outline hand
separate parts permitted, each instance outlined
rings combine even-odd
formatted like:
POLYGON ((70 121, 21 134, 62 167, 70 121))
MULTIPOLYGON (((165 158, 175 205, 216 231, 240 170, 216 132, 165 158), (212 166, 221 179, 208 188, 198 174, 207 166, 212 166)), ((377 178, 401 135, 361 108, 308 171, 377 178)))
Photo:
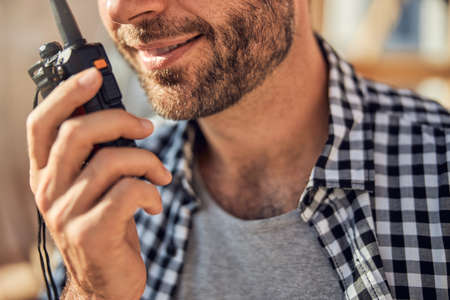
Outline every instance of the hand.
POLYGON ((106 110, 72 118, 73 111, 93 97, 101 87, 102 77, 96 69, 89 69, 73 76, 58 86, 29 116, 27 122, 27 131, 30 165, 30 183, 38 207, 57 246, 61 253, 68 271, 69 286, 66 290, 67 294, 78 299, 139 299, 145 287, 146 277, 145 266, 140 255, 139 241, 133 216, 137 208, 142 208, 151 214, 158 214, 163 210, 159 193, 154 185, 167 185, 171 180, 171 175, 153 153, 142 149, 132 148, 101 148, 83 169, 82 166, 96 144, 114 140, 120 137, 131 139, 141 139, 150 135, 153 129, 151 122, 136 117, 122 110, 106 110), (136 178, 144 175, 151 183, 136 178))

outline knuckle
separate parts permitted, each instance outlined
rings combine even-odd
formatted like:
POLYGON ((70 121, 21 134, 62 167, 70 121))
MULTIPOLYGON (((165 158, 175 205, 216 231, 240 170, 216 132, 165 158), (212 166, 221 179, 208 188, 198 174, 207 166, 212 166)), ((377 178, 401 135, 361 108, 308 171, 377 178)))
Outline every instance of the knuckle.
POLYGON ((82 226, 82 225, 76 222, 73 223, 75 224, 71 224, 67 229, 66 232, 66 236, 70 243, 76 247, 82 248, 92 246, 90 240, 90 233, 86 226, 82 226))
POLYGON ((30 134, 34 136, 39 130, 39 119, 36 113, 36 112, 32 111, 28 116, 26 122, 26 126, 27 130, 30 134))
POLYGON ((101 178, 106 181, 115 180, 122 174, 121 172, 122 168, 117 165, 124 164, 117 157, 117 149, 114 149, 114 147, 105 147, 100 149, 99 149, 93 158, 89 163, 88 168, 88 176, 92 178, 101 178))
POLYGON ((61 92, 65 95, 63 96, 67 96, 74 92, 74 91, 81 92, 85 89, 80 83, 78 79, 77 81, 77 76, 72 76, 67 80, 63 82, 64 83, 59 86, 61 88, 61 92))
POLYGON ((108 147, 104 147, 99 150, 96 155, 96 160, 98 160, 98 163, 103 164, 107 164, 111 163, 114 159, 115 154, 112 148, 108 147))
POLYGON ((33 169, 34 168, 30 168, 29 171, 29 185, 34 195, 35 194, 36 196, 38 185, 39 187, 39 175, 38 171, 33 169))
POLYGON ((52 202, 48 194, 48 188, 47 188, 51 180, 49 176, 43 176, 42 181, 37 189, 37 191, 35 195, 35 201, 37 206, 42 213, 45 214, 47 213, 51 206, 52 202))
POLYGON ((106 147, 99 150, 99 170, 103 170, 109 173, 113 177, 129 173, 127 171, 130 167, 129 163, 124 159, 118 159, 124 154, 120 151, 123 151, 123 149, 118 149, 115 147, 106 147))
POLYGON ((115 157, 115 153, 114 149, 108 147, 104 147, 99 150, 91 163, 93 164, 93 170, 96 172, 103 172, 109 170, 115 166, 116 162, 115 157))
POLYGON ((117 185, 117 189, 114 194, 117 196, 115 197, 122 199, 122 198, 126 198, 129 203, 135 203, 140 199, 141 199, 144 193, 142 189, 139 184, 138 179, 137 179, 130 177, 124 177, 119 181, 117 185))
POLYGON ((73 90, 77 87, 72 83, 70 82, 74 81, 70 77, 68 80, 64 81, 60 84, 52 91, 48 97, 51 98, 57 98, 61 100, 70 100, 71 98, 72 97, 68 97, 73 93, 73 90))
POLYGON ((85 246, 87 246, 90 244, 88 240, 88 234, 84 231, 80 230, 76 230, 78 231, 73 232, 72 237, 72 241, 75 246, 82 248, 85 246))
POLYGON ((59 131, 59 134, 64 141, 77 141, 82 140, 82 132, 81 128, 82 126, 80 122, 76 120, 68 120, 63 123, 62 124, 59 131))
POLYGON ((58 234, 62 232, 65 226, 65 223, 63 219, 62 214, 53 210, 51 210, 46 214, 45 218, 47 226, 50 230, 53 234, 54 233, 58 234))
POLYGON ((35 196, 35 200, 36 204, 40 211, 44 214, 48 211, 50 207, 50 203, 49 199, 44 192, 37 192, 35 196))
POLYGON ((131 178, 129 177, 125 177, 120 180, 117 185, 117 193, 120 195, 125 195, 125 194, 130 197, 136 197, 138 193, 138 189, 136 187, 136 179, 131 178))
POLYGON ((88 177, 93 179, 93 180, 101 178, 107 174, 107 169, 104 168, 108 166, 108 165, 104 159, 103 160, 103 155, 101 155, 102 149, 92 158, 87 167, 85 171, 88 177))

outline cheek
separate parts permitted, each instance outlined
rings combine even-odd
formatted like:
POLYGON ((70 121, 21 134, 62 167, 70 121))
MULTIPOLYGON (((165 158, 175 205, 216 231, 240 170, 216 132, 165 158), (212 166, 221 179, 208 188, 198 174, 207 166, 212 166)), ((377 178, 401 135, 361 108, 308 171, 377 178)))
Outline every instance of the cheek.
POLYGON ((237 3, 243 1, 241 0, 237 1, 233 0, 226 0, 228 1, 220 0, 176 0, 176 6, 181 10, 193 16, 199 17, 210 24, 220 23, 224 20, 226 20, 226 13, 229 9, 233 7, 233 3, 237 3))
POLYGON ((119 25, 119 24, 113 22, 108 13, 107 5, 108 5, 109 0, 99 0, 97 1, 99 13, 102 21, 105 27, 112 38, 114 39, 114 37, 113 33, 118 29, 119 25))

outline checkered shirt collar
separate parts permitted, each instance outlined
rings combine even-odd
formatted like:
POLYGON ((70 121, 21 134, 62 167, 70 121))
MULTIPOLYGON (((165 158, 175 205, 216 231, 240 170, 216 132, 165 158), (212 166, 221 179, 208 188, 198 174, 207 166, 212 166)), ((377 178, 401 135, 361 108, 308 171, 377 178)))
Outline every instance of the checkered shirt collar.
POLYGON ((329 122, 329 136, 322 153, 314 168, 307 186, 308 188, 317 187, 337 188, 353 190, 361 190, 373 192, 374 188, 374 177, 373 154, 372 131, 364 127, 363 120, 364 112, 363 99, 368 97, 365 82, 360 80, 350 64, 339 57, 336 53, 325 41, 318 37, 319 44, 328 63, 329 75, 328 95, 330 115, 329 122))

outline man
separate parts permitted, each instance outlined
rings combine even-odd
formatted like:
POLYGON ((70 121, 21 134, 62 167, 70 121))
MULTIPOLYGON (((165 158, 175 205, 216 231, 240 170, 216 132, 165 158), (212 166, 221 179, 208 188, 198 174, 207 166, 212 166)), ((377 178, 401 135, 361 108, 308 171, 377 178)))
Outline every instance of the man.
POLYGON ((450 117, 442 107, 404 90, 396 90, 361 78, 310 28, 307 0, 185 0, 98 0, 102 19, 121 52, 137 72, 155 110, 164 117, 180 121, 175 125, 157 129, 155 134, 140 142, 141 149, 101 149, 84 169, 79 169, 95 144, 119 138, 144 139, 152 133, 152 124, 121 111, 104 111, 67 120, 73 110, 90 99, 102 84, 98 71, 88 70, 76 75, 58 87, 28 118, 28 133, 31 168, 31 184, 36 200, 63 258, 66 270, 59 268, 56 274, 59 285, 66 281, 62 299, 334 299, 447 299, 450 273, 450 204, 449 185, 450 117), (144 175, 151 184, 136 178, 144 175))

